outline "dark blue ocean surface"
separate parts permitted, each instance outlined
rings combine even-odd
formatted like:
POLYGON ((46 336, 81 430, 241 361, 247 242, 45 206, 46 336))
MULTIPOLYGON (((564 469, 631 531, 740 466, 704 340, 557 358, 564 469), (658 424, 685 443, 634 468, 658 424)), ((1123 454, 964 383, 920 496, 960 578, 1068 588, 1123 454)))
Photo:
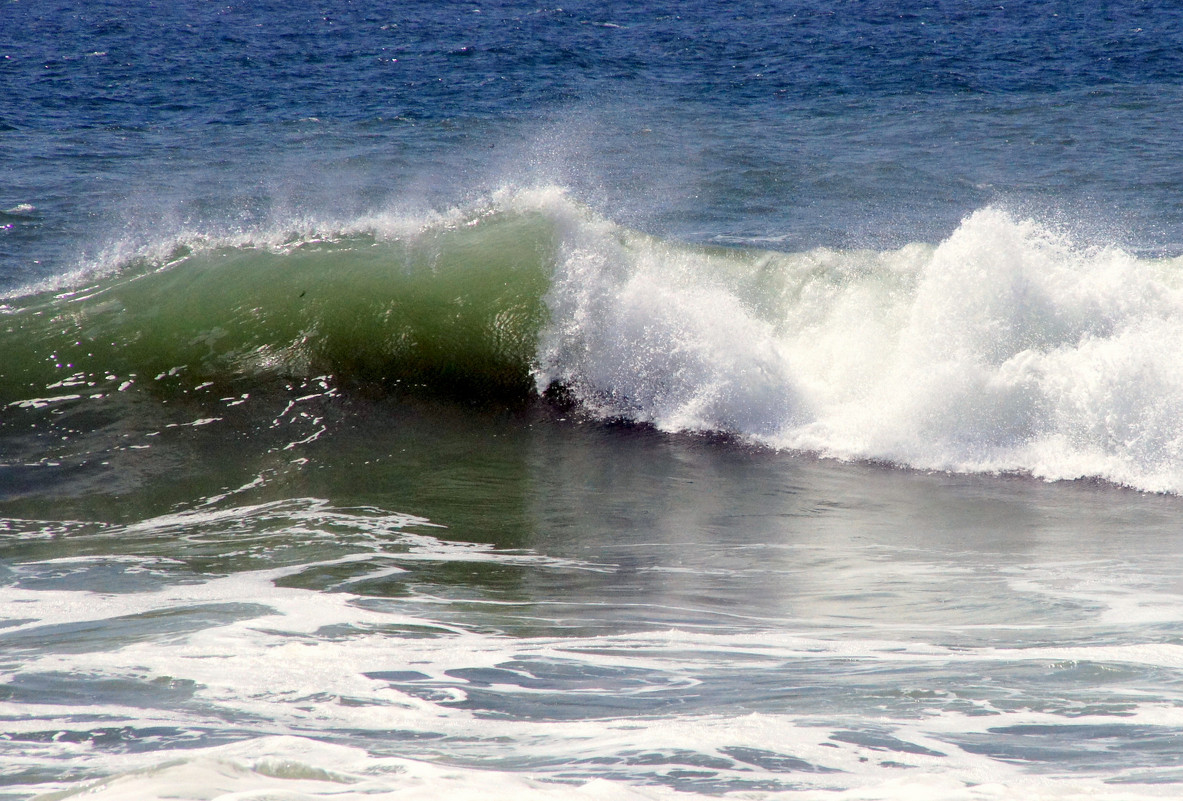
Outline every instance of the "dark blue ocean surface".
POLYGON ((616 221, 693 241, 772 241, 785 249, 939 241, 969 212, 989 203, 1009 203, 1137 251, 1177 253, 1183 250, 1179 130, 1183 115, 1183 21, 1172 3, 850 3, 640 4, 578 3, 558 9, 522 3, 383 3, 281 4, 57 2, 8 2, 0 14, 0 286, 65 270, 117 239, 160 237, 181 226, 249 225, 274 216, 348 216, 383 207, 447 207, 505 184, 559 183, 616 221))

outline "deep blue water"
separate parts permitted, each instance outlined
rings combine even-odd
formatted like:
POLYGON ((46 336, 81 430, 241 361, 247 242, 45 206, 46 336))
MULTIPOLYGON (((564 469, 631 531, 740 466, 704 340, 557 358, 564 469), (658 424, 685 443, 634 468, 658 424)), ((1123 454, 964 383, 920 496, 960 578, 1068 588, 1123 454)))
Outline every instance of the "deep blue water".
POLYGON ((575 4, 561 9, 516 3, 342 3, 306 8, 285 4, 13 2, 0 11, 0 211, 31 205, 36 211, 6 216, 0 246, 0 281, 9 286, 57 272, 122 237, 151 238, 185 223, 209 227, 303 214, 347 216, 387 205, 444 207, 503 184, 561 183, 617 221, 690 240, 746 241, 770 237, 789 250, 812 246, 887 246, 942 239, 968 211, 1001 201, 1069 222, 1086 236, 1142 251, 1179 253, 1183 170, 1177 157, 1183 69, 1183 23, 1171 3, 846 3, 825 9, 812 4, 575 4))

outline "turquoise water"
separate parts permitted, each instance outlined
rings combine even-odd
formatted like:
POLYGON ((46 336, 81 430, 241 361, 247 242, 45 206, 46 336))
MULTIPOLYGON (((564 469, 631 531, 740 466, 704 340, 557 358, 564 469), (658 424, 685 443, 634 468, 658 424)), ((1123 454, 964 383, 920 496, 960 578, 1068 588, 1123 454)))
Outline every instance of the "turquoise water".
POLYGON ((1174 798, 1180 781, 1180 493, 1183 486, 1183 276, 1178 157, 1180 21, 1167 4, 985 7, 856 3, 825 11, 795 4, 533 7, 508 4, 345 4, 321 12, 275 5, 11 4, 0 11, 0 695, 0 798, 679 798, 809 799, 1174 798))

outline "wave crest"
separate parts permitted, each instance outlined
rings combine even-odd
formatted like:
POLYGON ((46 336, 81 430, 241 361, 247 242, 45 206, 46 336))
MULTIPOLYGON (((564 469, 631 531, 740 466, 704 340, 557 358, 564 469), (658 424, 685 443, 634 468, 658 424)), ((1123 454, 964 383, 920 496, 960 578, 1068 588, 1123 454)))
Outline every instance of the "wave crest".
POLYGON ((664 240, 617 225, 553 188, 503 192, 469 208, 413 219, 381 216, 281 235, 190 238, 119 262, 86 288, 14 298, 0 309, 0 392, 6 400, 42 397, 47 389, 187 371, 192 376, 335 374, 346 383, 417 384, 466 398, 525 398, 556 385, 595 418, 635 420, 669 432, 719 432, 771 447, 934 470, 1024 473, 1047 479, 1095 477, 1149 491, 1183 493, 1183 259, 1141 259, 1118 249, 1082 247, 1060 230, 989 207, 972 214, 945 241, 888 251, 819 249, 798 253, 696 246, 664 240))

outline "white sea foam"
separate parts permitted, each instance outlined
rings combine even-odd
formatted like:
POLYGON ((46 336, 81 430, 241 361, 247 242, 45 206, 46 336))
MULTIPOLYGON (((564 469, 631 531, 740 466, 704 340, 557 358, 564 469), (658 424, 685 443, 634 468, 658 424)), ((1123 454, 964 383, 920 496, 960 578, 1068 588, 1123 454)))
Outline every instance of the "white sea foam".
MULTIPOLYGON (((1183 649, 1153 628, 1183 610, 1172 576, 1144 570, 1134 582, 1113 562, 1008 566, 884 561, 878 585, 855 563, 838 557, 825 569, 837 593, 879 593, 905 604, 918 585, 954 579, 973 589, 973 571, 988 573, 988 603, 1018 609, 1031 599, 1046 603, 1038 614, 988 625, 994 636, 965 639, 960 616, 908 623, 816 614, 809 605, 759 624, 610 626, 566 630, 560 620, 579 606, 588 621, 596 621, 601 598, 560 592, 523 601, 468 594, 453 598, 415 572, 430 563, 464 563, 596 575, 610 566, 434 538, 421 518, 293 500, 179 513, 75 534, 122 545, 120 553, 58 556, 13 564, 0 603, 14 617, 3 630, 2 678, 15 692, 0 698, 0 759, 47 798, 194 799, 328 798, 661 799, 717 794, 746 799, 894 799, 1098 798, 1112 801, 1172 797, 1172 760, 1156 758, 1155 744, 1183 727, 1169 675, 1183 669, 1183 649), (190 570, 179 546, 156 556, 151 543, 224 543, 240 549, 331 542, 320 558, 217 575, 190 570), (1114 615, 1145 602, 1157 611, 1118 641, 1078 633, 1115 625, 1114 615), (361 581, 408 576, 405 597, 355 595, 361 581), (1074 760, 1043 757, 1047 749, 1088 749, 1107 766, 1073 775, 1074 760), (86 780, 45 783, 46 773, 66 764, 86 780), (121 592, 101 592, 93 578, 113 573, 121 592), (313 589, 299 586, 301 576, 329 576, 347 571, 313 589), (122 733, 138 748, 101 742, 122 733), (1070 678, 1082 669, 1110 679, 1070 678)), ((631 617, 641 623, 663 603, 658 594, 631 617)), ((710 567, 699 578, 714 583, 729 574, 710 567)))
POLYGON ((338 801, 435 801, 439 799, 510 799, 620 801, 667 798, 673 795, 594 780, 580 786, 547 784, 510 773, 434 766, 428 763, 402 759, 370 757, 360 750, 292 738, 272 738, 247 745, 212 749, 197 756, 185 754, 156 765, 136 769, 59 794, 39 796, 35 801, 76 797, 115 801, 154 801, 162 799, 201 801, 297 801, 322 798, 338 801))
MULTIPOLYGON (((54 801, 74 797, 107 801, 156 801, 168 798, 183 801, 300 801, 323 798, 338 801, 433 801, 440 798, 489 801, 556 801, 570 799, 593 801, 631 801, 696 798, 701 796, 657 787, 635 787, 600 779, 577 783, 549 783, 506 771, 450 767, 394 757, 376 757, 358 749, 290 737, 270 737, 230 746, 177 753, 165 760, 130 760, 127 768, 116 775, 61 791, 37 796, 33 801, 54 801)), ((850 788, 802 789, 774 792, 745 792, 724 796, 751 801, 995 801, 1018 798, 1044 801, 1087 798, 1096 801, 1140 801, 1175 797, 1170 788, 1145 785, 1124 788, 1089 779, 1070 780, 1029 776, 1014 782, 965 782, 939 774, 915 772, 850 788)))
POLYGON ((796 254, 710 251, 654 240, 567 207, 565 250, 549 298, 553 322, 544 337, 537 374, 540 388, 556 380, 568 385, 594 414, 643 421, 667 431, 722 431, 768 445, 846 459, 873 460, 932 470, 1026 473, 1050 480, 1095 477, 1149 491, 1179 493, 1183 484, 1183 260, 1143 260, 1116 249, 1077 246, 1066 234, 992 207, 977 211, 939 246, 913 245, 889 252, 819 250, 796 254))

